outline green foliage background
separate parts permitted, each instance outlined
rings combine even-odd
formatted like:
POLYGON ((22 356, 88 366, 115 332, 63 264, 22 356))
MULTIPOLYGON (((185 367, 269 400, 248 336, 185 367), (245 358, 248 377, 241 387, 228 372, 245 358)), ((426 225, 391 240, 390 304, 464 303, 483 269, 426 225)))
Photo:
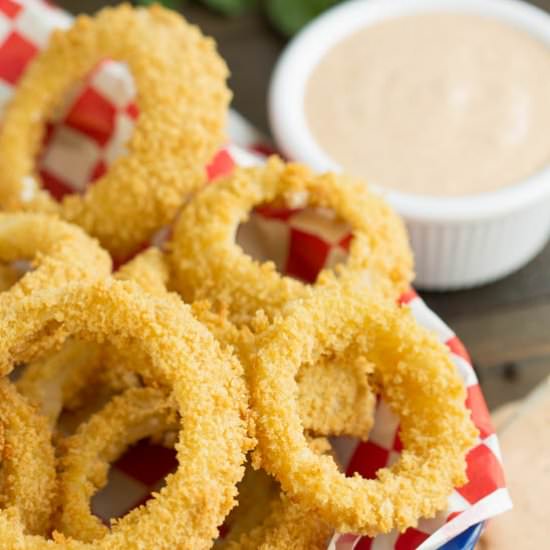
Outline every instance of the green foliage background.
MULTIPOLYGON (((328 8, 340 2, 342 0, 197 0, 211 9, 227 16, 234 16, 253 9, 262 10, 267 16, 275 27, 286 36, 291 36, 301 29, 305 24, 328 8)), ((150 4, 158 1, 168 7, 176 8, 181 4, 181 0, 137 0, 141 4, 150 4)))

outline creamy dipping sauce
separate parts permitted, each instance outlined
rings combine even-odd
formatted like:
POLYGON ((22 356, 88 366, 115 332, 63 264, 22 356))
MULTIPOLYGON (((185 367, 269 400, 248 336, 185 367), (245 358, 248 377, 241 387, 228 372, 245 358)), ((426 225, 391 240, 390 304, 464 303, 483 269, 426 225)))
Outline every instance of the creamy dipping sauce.
POLYGON ((377 185, 409 193, 450 196, 480 193, 516 183, 545 167, 550 162, 550 48, 527 33, 499 21, 479 16, 447 13, 430 13, 389 19, 358 31, 330 49, 314 70, 307 84, 305 106, 307 122, 316 141, 325 152, 345 170, 377 185))

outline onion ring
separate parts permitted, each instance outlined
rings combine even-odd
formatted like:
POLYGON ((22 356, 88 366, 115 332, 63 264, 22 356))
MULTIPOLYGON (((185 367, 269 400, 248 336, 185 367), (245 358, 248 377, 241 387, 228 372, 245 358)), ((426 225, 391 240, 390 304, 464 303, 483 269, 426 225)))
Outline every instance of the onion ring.
POLYGON ((473 445, 478 434, 466 410, 464 386, 444 346, 429 332, 417 325, 407 309, 384 303, 364 289, 338 284, 319 289, 306 300, 294 303, 287 318, 280 318, 259 338, 259 350, 248 374, 252 408, 256 411, 256 434, 262 467, 278 479, 284 491, 302 505, 312 510, 337 530, 375 536, 395 528, 401 531, 416 524, 419 518, 432 516, 444 507, 453 488, 465 482, 465 455, 473 445), (392 467, 380 469, 374 481, 357 477, 347 478, 339 472, 332 459, 316 455, 308 449, 299 415, 296 396, 298 392, 295 377, 301 363, 316 363, 320 355, 333 352, 342 357, 363 356, 375 365, 382 396, 401 421, 400 436, 404 449, 399 460, 392 467))
POLYGON ((94 493, 106 485, 110 463, 118 459, 128 447, 142 439, 147 438, 177 427, 177 420, 174 407, 163 391, 153 388, 133 388, 114 398, 104 407, 78 428, 77 432, 65 440, 63 447, 64 451, 61 460, 60 488, 59 492, 60 512, 57 527, 63 534, 85 542, 91 542, 105 536, 110 530, 91 512, 90 501, 94 493))
MULTIPOLYGON (((363 183, 339 175, 329 174, 314 176, 306 167, 296 164, 287 164, 272 156, 264 167, 237 168, 231 176, 203 189, 183 210, 175 226, 173 238, 169 245, 175 286, 187 302, 203 299, 215 300, 228 309, 231 322, 247 325, 258 310, 263 309, 271 320, 291 299, 302 296, 307 286, 297 280, 279 274, 273 262, 260 263, 249 256, 237 245, 234 239, 239 223, 245 221, 251 209, 279 198, 290 199, 297 194, 307 197, 307 203, 312 206, 334 209, 337 215, 352 226, 354 236, 346 264, 338 266, 339 280, 354 276, 369 279, 372 287, 383 291, 396 299, 409 285, 412 278, 412 257, 403 222, 383 200, 370 192, 363 183)), ((332 273, 324 269, 319 275, 315 287, 332 273)))
MULTIPOLYGON (((135 384, 131 373, 124 364, 127 360, 119 361, 120 357, 112 353, 104 353, 100 346, 94 343, 71 340, 66 342, 60 351, 27 366, 17 381, 17 389, 38 408, 42 415, 46 416, 53 430, 64 407, 75 408, 82 404, 82 392, 90 387, 107 386, 109 390, 122 389, 135 384)), ((168 279, 168 271, 161 252, 157 249, 152 248, 145 251, 123 266, 113 276, 120 280, 133 280, 146 292, 157 295, 166 295, 166 286, 168 279)))
POLYGON ((54 451, 51 441, 51 433, 44 420, 15 389, 7 379, 0 379, 0 425, 3 430, 0 439, 0 508, 12 509, 23 523, 27 533, 44 535, 50 529, 57 483, 54 451))
POLYGON ((90 545, 58 536, 55 542, 26 535, 16 515, 0 510, 0 539, 6 547, 21 550, 50 550, 57 548, 76 550, 117 550, 142 547, 170 550, 174 548, 207 548, 217 535, 217 527, 234 504, 235 484, 242 478, 244 457, 251 444, 246 433, 247 395, 239 363, 219 346, 208 330, 193 318, 188 307, 179 300, 157 298, 146 294, 134 283, 105 280, 86 285, 73 285, 60 290, 45 290, 20 299, 13 299, 7 308, 0 309, 0 374, 8 374, 16 362, 26 361, 36 356, 36 342, 46 334, 55 334, 58 345, 68 336, 103 341, 106 337, 116 348, 148 355, 152 361, 136 364, 139 373, 154 379, 158 385, 172 391, 181 419, 177 455, 179 467, 156 497, 118 521, 107 535, 90 545))
POLYGON ((107 252, 101 249, 97 242, 84 233, 81 229, 50 216, 28 213, 0 213, 0 261, 7 263, 24 259, 32 259, 34 270, 26 273, 10 288, 0 296, 29 294, 36 290, 69 283, 74 280, 89 279, 107 276, 111 271, 111 260, 107 252))
MULTIPOLYGON (((368 376, 373 368, 360 359, 349 359, 344 370, 335 358, 331 361, 324 359, 315 364, 305 364, 301 366, 297 379, 299 388, 298 405, 302 422, 306 432, 324 437, 345 435, 366 440, 374 422, 374 414, 376 397, 369 383, 368 376)), ((203 323, 219 341, 229 345, 237 351, 237 355, 244 366, 250 365, 257 350, 257 335, 269 327, 269 322, 262 314, 255 317, 252 331, 245 327, 240 329, 231 323, 225 314, 213 312, 208 301, 193 302, 192 309, 197 319, 203 323)))
POLYGON ((157 6, 133 9, 129 4, 100 10, 94 18, 80 15, 68 31, 55 31, 46 47, 33 61, 25 73, 4 115, 0 137, 0 208, 8 210, 26 210, 56 212, 63 218, 83 227, 117 258, 126 258, 159 228, 171 222, 184 197, 206 181, 205 166, 223 141, 226 111, 230 97, 226 84, 227 67, 216 51, 214 42, 176 13, 157 6), (33 164, 41 145, 46 119, 71 85, 79 80, 99 62, 106 58, 127 62, 135 80, 140 114, 132 136, 126 147, 128 153, 115 161, 107 172, 83 195, 69 195, 59 204, 43 189, 33 164))
POLYGON ((333 530, 321 521, 313 514, 299 505, 290 501, 286 496, 280 494, 278 499, 273 499, 268 510, 268 515, 260 524, 250 531, 241 535, 236 541, 231 540, 222 548, 229 550, 285 550, 291 548, 295 550, 324 550, 327 546, 328 539, 333 530))
MULTIPOLYGON (((89 421, 81 425, 75 434, 65 441, 61 464, 60 487, 60 511, 58 528, 63 534, 85 542, 95 541, 108 534, 108 528, 91 512, 90 503, 92 496, 107 483, 109 465, 121 456, 127 447, 142 439, 159 435, 174 428, 177 424, 173 405, 162 391, 152 388, 133 388, 114 398, 100 411, 93 415, 89 421)), ((241 550, 262 548, 273 550, 285 550, 291 547, 306 550, 322 548, 332 530, 303 509, 280 495, 276 485, 265 473, 248 468, 244 478, 239 484, 239 505, 231 513, 237 512, 232 521, 230 537, 218 546, 222 548, 241 550)))
POLYGON ((221 550, 286 550, 290 548, 298 550, 325 550, 328 539, 333 530, 308 511, 296 503, 292 502, 282 494, 273 479, 262 470, 247 468, 244 478, 239 484, 238 507, 232 511, 226 522, 230 530, 228 536, 215 547, 221 550))

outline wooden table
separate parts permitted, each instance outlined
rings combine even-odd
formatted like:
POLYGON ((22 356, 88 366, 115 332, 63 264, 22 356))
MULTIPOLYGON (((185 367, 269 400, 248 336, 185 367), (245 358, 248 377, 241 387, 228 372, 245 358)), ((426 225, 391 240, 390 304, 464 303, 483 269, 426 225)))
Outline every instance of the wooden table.
MULTIPOLYGON (((476 289, 450 293, 422 293, 427 302, 460 336, 472 355, 490 407, 523 396, 550 372, 550 245, 534 261, 518 272, 499 282, 476 289)), ((271 29, 261 14, 253 13, 230 19, 223 18, 192 2, 184 2, 182 9, 187 18, 201 26, 204 32, 216 37, 221 52, 229 64, 232 74, 230 85, 234 93, 233 106, 258 127, 267 132, 266 96, 270 75, 277 58, 285 45, 285 40, 271 29)), ((76 3, 65 0, 58 3, 73 11, 78 4, 78 10, 93 12, 101 5, 118 3, 87 0, 76 3)), ((534 3, 550 11, 550 0, 540 0, 534 3)))

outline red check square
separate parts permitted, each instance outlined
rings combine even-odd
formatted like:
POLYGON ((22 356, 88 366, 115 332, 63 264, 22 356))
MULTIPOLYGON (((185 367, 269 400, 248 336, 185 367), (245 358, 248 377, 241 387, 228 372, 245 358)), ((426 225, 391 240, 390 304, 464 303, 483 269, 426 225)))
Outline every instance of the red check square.
POLYGON ((291 227, 290 241, 290 245, 287 264, 285 270, 286 274, 297 278, 306 282, 313 283, 324 266, 330 250, 330 245, 317 236, 291 227))
POLYGON ((357 447, 347 468, 346 473, 349 476, 357 473, 366 478, 373 479, 376 477, 376 472, 380 469, 386 467, 390 455, 390 451, 379 446, 369 441, 364 442, 360 442, 357 447))
POLYGON ((22 10, 22 6, 15 2, 11 0, 0 0, 0 11, 2 12, 10 18, 14 19, 21 10, 22 10))
POLYGON ((116 107, 92 88, 88 87, 78 98, 72 107, 65 120, 64 124, 76 130, 80 131, 97 142, 101 146, 105 146, 113 134, 115 127, 116 107))
POLYGON ((471 450, 467 457, 467 474, 469 481, 462 487, 455 490, 470 503, 474 503, 489 495, 498 489, 505 487, 505 480, 502 466, 492 451, 486 446, 481 444, 471 450))
POLYGON ((418 530, 413 528, 412 527, 399 536, 395 544, 395 550, 410 550, 416 548, 426 540, 429 536, 429 535, 418 530))
POLYGON ((0 78, 13 85, 16 84, 23 73, 26 67, 36 54, 38 49, 35 45, 16 32, 13 32, 0 46, 0 78))

